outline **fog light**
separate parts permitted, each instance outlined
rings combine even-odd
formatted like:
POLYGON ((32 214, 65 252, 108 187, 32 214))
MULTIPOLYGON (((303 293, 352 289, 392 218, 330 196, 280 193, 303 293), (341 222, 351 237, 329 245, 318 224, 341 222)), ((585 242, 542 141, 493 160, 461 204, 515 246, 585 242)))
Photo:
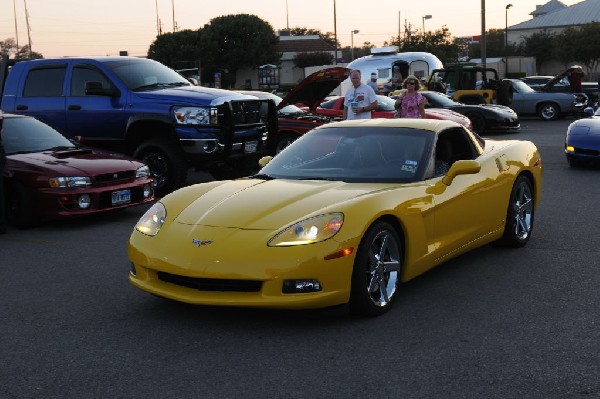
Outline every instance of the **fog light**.
POLYGON ((205 141, 203 144, 203 151, 206 153, 212 153, 216 152, 217 148, 217 144, 216 141, 212 140, 214 141, 205 141))
POLYGON ((305 279, 303 280, 286 280, 283 282, 283 286, 282 293, 295 293, 318 292, 322 290, 321 283, 314 279, 305 279))
POLYGON ((153 191, 152 186, 151 184, 145 184, 143 188, 143 194, 144 198, 147 198, 151 196, 153 191))
POLYGON ((88 209, 91 205, 91 199, 90 195, 86 194, 85 194, 78 196, 78 200, 77 202, 80 209, 88 209))

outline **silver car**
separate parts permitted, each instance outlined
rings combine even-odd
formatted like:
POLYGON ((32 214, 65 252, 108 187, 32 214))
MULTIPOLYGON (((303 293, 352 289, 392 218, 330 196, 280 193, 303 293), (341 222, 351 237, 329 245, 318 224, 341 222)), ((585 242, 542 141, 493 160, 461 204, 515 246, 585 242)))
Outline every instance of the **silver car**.
POLYGON ((538 115, 542 120, 551 121, 568 114, 579 114, 587 104, 587 95, 580 93, 575 94, 567 93, 539 92, 534 90, 524 82, 518 79, 511 79, 514 91, 511 107, 518 115, 538 115))

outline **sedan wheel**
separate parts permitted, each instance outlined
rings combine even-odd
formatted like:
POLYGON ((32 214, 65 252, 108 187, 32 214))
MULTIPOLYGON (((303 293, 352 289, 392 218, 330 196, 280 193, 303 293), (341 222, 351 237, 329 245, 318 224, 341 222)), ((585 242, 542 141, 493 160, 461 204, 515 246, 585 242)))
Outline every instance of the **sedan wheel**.
POLYGON ((375 316, 385 313, 391 306, 396 296, 400 282, 403 257, 401 242, 395 229, 389 224, 385 222, 378 222, 369 229, 361 241, 354 264, 350 301, 350 309, 352 313, 370 316, 375 316))
POLYGON ((526 177, 522 175, 518 177, 513 186, 508 206, 504 235, 500 241, 501 244, 511 247, 523 247, 529 240, 534 221, 534 196, 531 181, 526 177))
POLYGON ((547 121, 557 120, 560 114, 560 110, 556 104, 548 103, 544 103, 539 107, 538 111, 538 115, 541 119, 547 121))

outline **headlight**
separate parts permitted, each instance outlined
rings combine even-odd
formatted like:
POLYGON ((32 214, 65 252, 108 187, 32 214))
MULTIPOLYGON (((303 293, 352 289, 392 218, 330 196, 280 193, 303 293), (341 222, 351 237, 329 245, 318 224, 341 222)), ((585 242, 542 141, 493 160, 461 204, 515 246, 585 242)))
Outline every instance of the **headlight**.
POLYGON ((135 226, 136 230, 143 234, 151 236, 155 236, 159 231, 165 221, 167 213, 166 214, 166 209, 162 203, 157 202, 150 208, 143 215, 135 226))
POLYGON ((178 124, 189 125, 209 125, 218 123, 217 116, 217 109, 209 107, 178 107, 173 110, 175 118, 178 124))
POLYGON ((50 187, 57 188, 80 187, 87 187, 91 186, 91 179, 88 177, 56 177, 49 179, 49 183, 50 187))
POLYGON ((150 171, 149 167, 144 165, 136 170, 136 178, 145 178, 150 176, 150 171))
POLYGON ((322 215, 299 222, 287 228, 278 234, 268 242, 268 246, 289 246, 310 244, 326 240, 334 236, 342 227, 344 218, 342 213, 334 213, 330 214, 322 215))

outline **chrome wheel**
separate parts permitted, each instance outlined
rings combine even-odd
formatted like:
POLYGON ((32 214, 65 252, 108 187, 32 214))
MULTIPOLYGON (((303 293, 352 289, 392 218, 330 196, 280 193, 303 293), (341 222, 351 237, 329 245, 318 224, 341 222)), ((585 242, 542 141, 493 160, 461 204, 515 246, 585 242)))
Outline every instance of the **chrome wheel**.
POLYGON ((559 110, 557 106, 555 104, 545 103, 540 106, 539 112, 538 112, 541 119, 548 121, 557 119, 559 115, 559 110))
POLYGON ((530 237, 534 221, 534 197, 532 184, 529 179, 523 176, 519 176, 513 186, 507 213, 507 217, 504 235, 501 241, 503 244, 514 247, 521 247, 525 245, 530 237))
POLYGON ((397 293, 400 282, 402 265, 402 249, 398 235, 392 226, 384 222, 380 222, 371 227, 363 238, 356 257, 352 281, 351 302, 351 310, 355 313, 373 316, 383 313, 390 307, 397 293))

